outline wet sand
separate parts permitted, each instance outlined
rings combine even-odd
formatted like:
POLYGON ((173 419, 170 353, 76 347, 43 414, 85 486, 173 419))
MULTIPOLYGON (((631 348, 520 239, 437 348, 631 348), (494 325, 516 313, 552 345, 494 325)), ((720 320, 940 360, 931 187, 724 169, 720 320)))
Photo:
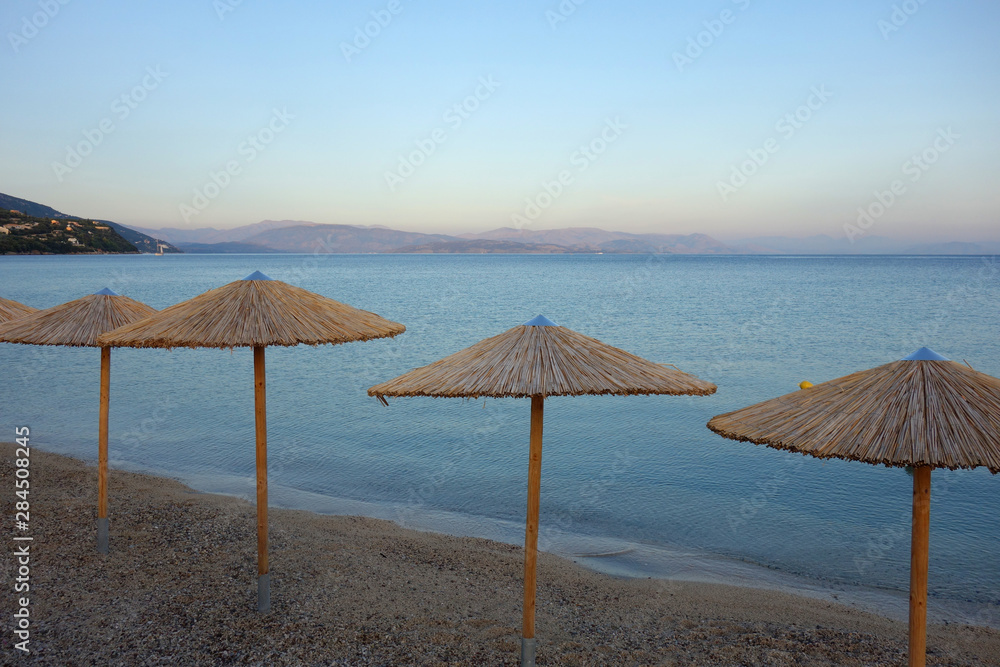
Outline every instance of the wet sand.
MULTIPOLYGON (((266 616, 256 613, 256 552, 255 507, 239 498, 198 493, 173 480, 112 470, 110 477, 111 554, 96 554, 96 467, 31 448, 30 530, 16 534, 31 536, 30 655, 16 650, 9 620, 0 642, 0 664, 94 665, 517 665, 520 630, 522 559, 520 548, 487 540, 413 531, 383 520, 273 509, 270 513, 272 609, 266 616)), ((537 625, 538 665, 903 665, 906 657, 906 624, 834 603, 777 592, 710 584, 649 579, 620 579, 597 573, 550 554, 540 554, 537 625)), ((954 624, 929 627, 928 665, 1000 665, 1000 631, 954 624)), ((0 469, 4 516, 14 521, 13 445, 4 444, 0 469)), ((15 544, 9 534, 2 580, 8 620, 15 603, 15 544)))

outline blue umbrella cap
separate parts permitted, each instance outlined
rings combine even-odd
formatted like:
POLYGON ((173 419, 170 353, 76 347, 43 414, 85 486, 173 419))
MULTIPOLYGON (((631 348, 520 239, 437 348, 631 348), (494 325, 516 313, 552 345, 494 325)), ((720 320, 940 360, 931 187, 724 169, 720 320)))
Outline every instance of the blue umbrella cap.
POLYGON ((538 315, 538 316, 524 323, 523 326, 558 326, 553 322, 542 315, 538 315))
POLYGON ((933 360, 948 361, 951 360, 941 355, 926 347, 922 347, 913 353, 903 358, 902 360, 933 360))
POLYGON ((259 271, 255 271, 242 280, 248 281, 259 280, 267 281, 271 281, 273 279, 259 271))
POLYGON ((96 295, 119 296, 121 295, 119 294, 109 288, 106 287, 94 293, 96 295))

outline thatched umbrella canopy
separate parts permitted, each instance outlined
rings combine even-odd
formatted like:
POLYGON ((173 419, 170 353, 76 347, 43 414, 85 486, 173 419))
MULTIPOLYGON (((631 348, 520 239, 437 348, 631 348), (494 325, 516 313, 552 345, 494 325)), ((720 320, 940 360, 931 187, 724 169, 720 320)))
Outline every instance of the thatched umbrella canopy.
POLYGON ((478 398, 482 396, 531 398, 531 414, 521 659, 522 665, 534 665, 536 641, 534 635, 536 572, 544 399, 551 396, 606 395, 709 395, 716 391, 715 385, 670 367, 651 362, 554 323, 541 315, 534 319, 426 366, 370 388, 367 393, 386 403, 386 396, 417 396, 478 398))
POLYGON ((922 667, 925 663, 926 599, 931 469, 936 468, 972 468, 984 466, 995 474, 1000 472, 1000 380, 946 358, 924 347, 904 359, 820 384, 710 419, 707 427, 724 437, 807 454, 820 458, 841 458, 869 463, 913 468, 913 511, 911 556, 909 665, 922 667))
POLYGON ((153 308, 105 288, 96 293, 73 301, 27 315, 0 326, 0 342, 40 345, 53 345, 77 347, 101 347, 98 483, 98 549, 100 553, 108 553, 109 528, 107 495, 109 398, 110 386, 110 348, 99 343, 97 339, 102 334, 156 312, 153 308))
POLYGON ((22 304, 18 302, 0 297, 0 323, 2 323, 19 318, 37 311, 35 308, 22 304))
POLYGON ((252 347, 254 358, 257 495, 258 561, 258 610, 265 613, 270 607, 270 594, 267 543, 267 507, 265 346, 283 346, 333 344, 393 337, 405 331, 404 326, 381 317, 277 280, 257 271, 248 276, 165 309, 148 318, 123 327, 101 338, 102 343, 116 347, 165 348, 221 348, 252 347))

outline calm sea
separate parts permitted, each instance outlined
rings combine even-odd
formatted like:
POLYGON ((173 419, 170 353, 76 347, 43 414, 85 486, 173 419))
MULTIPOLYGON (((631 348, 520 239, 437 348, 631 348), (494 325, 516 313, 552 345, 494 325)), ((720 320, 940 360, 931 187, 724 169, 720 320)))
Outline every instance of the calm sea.
MULTIPOLYGON (((160 309, 258 270, 407 325, 398 339, 333 346, 268 349, 269 470, 273 504, 323 511, 368 513, 412 525, 519 541, 523 535, 529 403, 521 400, 398 399, 387 408, 365 395, 366 388, 540 315, 655 361, 670 363, 720 386, 712 397, 567 397, 547 400, 542 488, 541 547, 569 555, 623 552, 610 559, 582 558, 607 571, 699 578, 700 566, 761 564, 743 578, 779 573, 824 587, 901 592, 907 590, 911 481, 904 470, 810 458, 723 439, 704 428, 711 416, 792 391, 802 379, 818 382, 899 359, 922 345, 1000 377, 1000 267, 992 257, 819 257, 408 255, 167 256, 159 257, 0 257, 0 295, 38 307, 52 306, 108 287, 160 309)), ((252 354, 241 350, 115 350, 112 355, 111 460, 114 467, 171 475, 202 489, 252 497, 254 488, 252 354)), ((981 622, 996 623, 1000 589, 1000 480, 985 471, 942 471, 933 473, 930 578, 931 608, 958 605, 981 622)), ((30 425, 36 446, 96 460, 98 351, 0 344, 0 439, 13 440, 14 426, 30 425)))

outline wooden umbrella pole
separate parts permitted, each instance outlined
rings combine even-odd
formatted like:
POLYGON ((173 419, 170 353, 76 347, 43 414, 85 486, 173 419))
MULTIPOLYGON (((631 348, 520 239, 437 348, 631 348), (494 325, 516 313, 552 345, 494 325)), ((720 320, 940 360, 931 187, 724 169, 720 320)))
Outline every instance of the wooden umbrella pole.
POLYGON ((256 345, 253 349, 254 359, 256 451, 257 503, 258 563, 258 612, 268 612, 270 608, 270 596, 268 554, 268 531, 267 508, 268 503, 267 482, 267 442, 266 409, 265 356, 265 347, 256 345))
POLYGON ((536 395, 531 397, 530 443, 527 511, 525 541, 524 586, 521 663, 523 667, 533 667, 535 663, 535 611, 537 546, 539 522, 543 419, 544 397, 536 395))
POLYGON ((100 392, 98 490, 98 516, 97 521, 98 535, 97 540, 99 553, 107 554, 109 550, 108 502, 107 496, 108 458, 109 404, 110 384, 110 347, 101 347, 100 392))
POLYGON ((909 623, 909 667, 924 667, 926 658, 926 610, 929 549, 929 530, 931 466, 920 466, 913 469, 913 493, 909 623))

